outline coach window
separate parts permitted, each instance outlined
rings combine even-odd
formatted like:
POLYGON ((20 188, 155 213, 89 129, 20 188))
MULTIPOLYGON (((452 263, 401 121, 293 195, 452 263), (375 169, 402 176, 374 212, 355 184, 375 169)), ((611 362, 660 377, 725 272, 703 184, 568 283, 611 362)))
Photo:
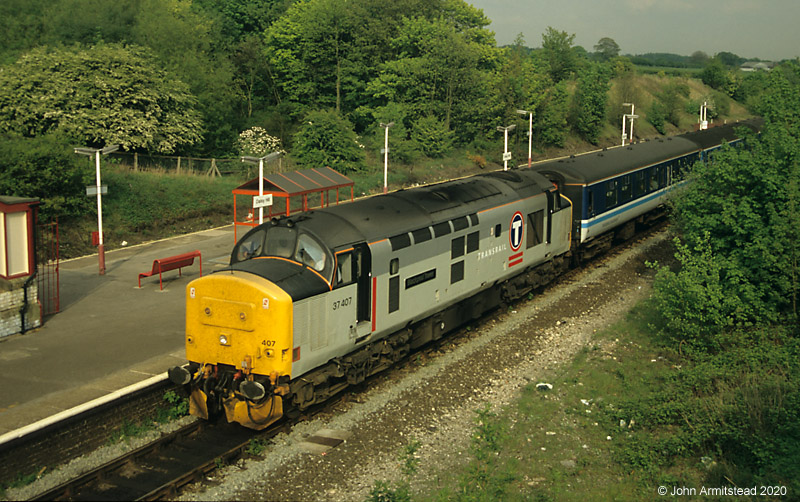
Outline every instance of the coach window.
POLYGON ((587 188, 587 204, 586 206, 587 216, 590 217, 594 215, 594 203, 593 198, 594 200, 593 192, 591 188, 587 188))
POLYGON ((500 224, 496 224, 494 228, 494 235, 496 238, 501 236, 502 232, 502 225, 500 224))
POLYGON ((390 261, 390 274, 393 275, 397 274, 399 271, 399 258, 395 258, 390 261))
POLYGON ((606 209, 617 205, 618 201, 617 186, 618 183, 615 179, 610 181, 606 182, 606 209))
POLYGON ((648 170, 648 183, 650 191, 654 191, 658 189, 658 185, 657 172, 656 168, 652 168, 648 170))
POLYGON ((530 214, 528 214, 528 230, 527 234, 526 247, 530 248, 542 243, 543 242, 544 228, 544 211, 540 210, 530 214))
POLYGON ((635 188, 637 197, 645 193, 645 171, 639 171, 635 174, 636 180, 636 184, 635 188))
POLYGON ((631 179, 630 174, 622 177, 621 181, 620 192, 620 198, 623 203, 631 199, 632 193, 631 179))

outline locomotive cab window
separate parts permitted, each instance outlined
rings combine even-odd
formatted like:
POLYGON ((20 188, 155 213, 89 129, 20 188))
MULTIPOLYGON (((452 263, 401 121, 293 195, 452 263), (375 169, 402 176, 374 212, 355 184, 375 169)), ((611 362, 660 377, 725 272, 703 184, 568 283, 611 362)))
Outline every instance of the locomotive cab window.
POLYGON ((342 286, 350 284, 354 281, 354 276, 353 271, 354 267, 353 260, 353 253, 349 252, 337 254, 337 267, 336 286, 342 286))
POLYGON ((526 243, 526 248, 530 248, 540 244, 543 242, 544 230, 544 210, 540 210, 533 213, 528 214, 528 225, 526 243))
POLYGON ((263 248, 266 231, 262 229, 255 232, 245 238, 238 244, 234 253, 235 261, 244 261, 252 258, 261 255, 263 248))
POLYGON ((308 266, 321 273, 325 269, 326 261, 326 252, 318 242, 308 234, 301 234, 298 239, 297 250, 295 254, 295 260, 308 266))
POLYGON ((275 226, 270 228, 268 237, 266 241, 266 249, 263 255, 273 256, 277 256, 285 258, 293 258, 297 236, 296 230, 292 228, 275 226))

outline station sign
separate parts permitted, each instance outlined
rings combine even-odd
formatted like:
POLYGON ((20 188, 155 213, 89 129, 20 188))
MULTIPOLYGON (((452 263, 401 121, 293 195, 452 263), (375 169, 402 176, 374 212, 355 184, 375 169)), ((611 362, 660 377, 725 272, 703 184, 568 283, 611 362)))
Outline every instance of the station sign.
POLYGON ((260 196, 253 196, 253 208, 256 209, 273 205, 273 194, 267 194, 260 196))
MULTIPOLYGON (((96 196, 98 193, 98 187, 95 185, 88 185, 90 186, 86 186, 86 195, 89 196, 96 196)), ((101 185, 100 188, 100 194, 103 195, 107 194, 108 189, 107 185, 101 185)))

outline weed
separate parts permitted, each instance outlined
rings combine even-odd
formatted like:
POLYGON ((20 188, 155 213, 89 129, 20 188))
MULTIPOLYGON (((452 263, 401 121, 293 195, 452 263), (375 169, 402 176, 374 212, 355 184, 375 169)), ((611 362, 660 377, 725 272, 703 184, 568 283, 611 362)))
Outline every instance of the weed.
POLYGON ((266 450, 268 443, 266 439, 258 438, 254 438, 249 441, 248 446, 246 452, 251 455, 255 456, 259 456, 266 450))
MULTIPOLYGON (((39 475, 38 473, 31 473, 27 475, 18 474, 16 478, 8 484, 4 483, 0 484, 0 498, 6 498, 6 492, 8 489, 19 488, 26 486, 32 483, 38 479, 39 475)), ((44 470, 44 468, 37 472, 42 473, 44 470)))
POLYGON ((373 502, 410 502, 411 498, 410 489, 410 480, 416 474, 419 461, 419 459, 415 456, 422 444, 417 440, 411 437, 408 444, 404 446, 398 456, 401 466, 401 470, 403 474, 403 480, 393 485, 387 481, 382 480, 376 481, 366 501, 373 502))
POLYGON ((157 421, 161 423, 188 415, 189 411, 189 402, 188 398, 181 396, 174 391, 170 390, 164 394, 163 398, 170 406, 164 409, 160 410, 157 417, 157 421))
POLYGON ((383 481, 376 481, 367 499, 370 502, 411 502, 411 497, 408 485, 406 484, 402 484, 393 488, 390 483, 383 481))
POLYGON ((111 444, 123 441, 128 442, 133 438, 140 436, 154 428, 152 421, 148 420, 143 423, 135 422, 125 419, 119 429, 115 430, 112 434, 109 440, 111 444))

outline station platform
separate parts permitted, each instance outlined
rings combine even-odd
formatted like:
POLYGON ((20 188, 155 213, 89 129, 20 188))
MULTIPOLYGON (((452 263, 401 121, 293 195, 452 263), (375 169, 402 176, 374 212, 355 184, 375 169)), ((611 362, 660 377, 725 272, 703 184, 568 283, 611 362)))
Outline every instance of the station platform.
POLYGON ((138 273, 151 271, 154 260, 197 250, 201 253, 203 275, 228 265, 234 242, 233 225, 106 252, 106 274, 99 275, 98 255, 60 262, 60 312, 45 318, 42 327, 0 340, 0 436, 146 380, 165 374, 169 367, 184 363, 185 286, 201 274, 198 262, 182 269, 182 275, 176 270, 163 273, 163 291, 159 289, 158 275, 142 279, 142 288, 137 287, 138 273))

